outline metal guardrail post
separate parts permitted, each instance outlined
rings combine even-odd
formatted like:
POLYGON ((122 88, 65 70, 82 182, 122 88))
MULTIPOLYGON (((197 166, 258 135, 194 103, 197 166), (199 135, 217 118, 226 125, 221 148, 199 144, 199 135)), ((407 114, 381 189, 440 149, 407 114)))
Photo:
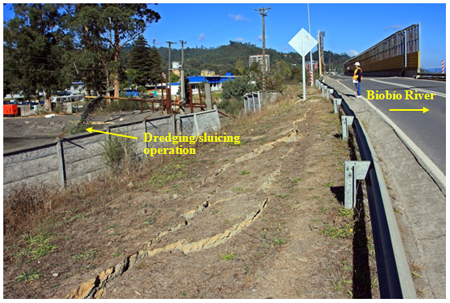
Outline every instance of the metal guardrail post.
POLYGON ((330 96, 332 95, 334 90, 332 89, 327 89, 327 100, 330 100, 330 96))
POLYGON ((333 101, 334 109, 334 113, 338 113, 338 106, 341 106, 342 100, 343 99, 338 98, 334 98, 333 101))
POLYGON ((356 186, 357 180, 365 180, 369 167, 371 163, 370 161, 345 161, 345 167, 344 171, 345 177, 345 192, 344 207, 347 209, 355 208, 356 204, 356 194, 357 190, 356 186))
POLYGON ((342 140, 346 140, 348 137, 348 127, 352 125, 353 123, 354 117, 352 116, 341 116, 342 132, 342 140))

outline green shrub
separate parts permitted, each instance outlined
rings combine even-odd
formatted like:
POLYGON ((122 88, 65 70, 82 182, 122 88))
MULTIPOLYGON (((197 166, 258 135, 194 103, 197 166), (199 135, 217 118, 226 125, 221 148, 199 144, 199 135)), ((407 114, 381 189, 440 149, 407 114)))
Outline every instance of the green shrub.
POLYGON ((229 100, 234 98, 235 99, 240 100, 245 94, 250 92, 257 91, 258 89, 255 85, 250 83, 250 78, 246 77, 238 77, 240 78, 235 78, 235 80, 231 80, 227 81, 222 84, 223 91, 222 92, 222 96, 224 100, 229 100))
POLYGON ((108 168, 110 168, 113 172, 117 172, 121 166, 125 162, 130 162, 136 158, 136 141, 133 139, 116 136, 111 136, 106 139, 102 146, 104 150, 102 154, 102 158, 108 168))
POLYGON ((244 109, 244 101, 242 100, 237 100, 233 98, 234 99, 228 100, 224 100, 218 104, 218 108, 220 109, 224 109, 225 110, 227 114, 233 115, 237 115, 241 111, 244 109))

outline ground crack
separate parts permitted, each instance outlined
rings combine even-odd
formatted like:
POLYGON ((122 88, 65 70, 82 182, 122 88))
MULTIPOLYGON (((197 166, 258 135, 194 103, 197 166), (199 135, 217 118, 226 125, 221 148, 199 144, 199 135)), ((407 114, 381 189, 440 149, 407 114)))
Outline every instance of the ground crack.
POLYGON ((108 282, 121 275, 134 266, 136 262, 144 258, 152 256, 165 251, 179 250, 186 254, 199 251, 217 246, 225 242, 232 237, 237 234, 250 225, 253 221, 259 217, 267 205, 269 198, 266 198, 259 206, 257 210, 247 216, 247 218, 243 221, 234 225, 223 232, 215 235, 192 243, 188 243, 183 239, 173 243, 169 244, 162 248, 158 248, 153 250, 142 250, 126 258, 120 263, 102 272, 92 280, 81 285, 65 297, 66 299, 75 298, 101 298, 105 290, 105 287, 108 282))

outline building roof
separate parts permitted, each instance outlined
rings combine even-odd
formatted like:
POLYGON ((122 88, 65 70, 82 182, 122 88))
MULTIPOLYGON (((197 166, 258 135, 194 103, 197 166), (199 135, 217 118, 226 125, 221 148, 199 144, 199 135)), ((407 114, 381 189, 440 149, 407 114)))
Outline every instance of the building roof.
POLYGON ((187 77, 190 83, 194 84, 199 83, 205 82, 213 84, 214 83, 221 83, 225 81, 228 81, 229 79, 234 80, 234 76, 230 75, 232 76, 197 76, 187 77))

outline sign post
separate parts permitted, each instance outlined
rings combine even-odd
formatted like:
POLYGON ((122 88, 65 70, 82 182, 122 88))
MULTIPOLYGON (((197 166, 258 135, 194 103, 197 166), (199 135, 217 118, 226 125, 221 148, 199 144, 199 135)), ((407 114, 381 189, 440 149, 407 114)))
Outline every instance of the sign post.
POLYGON ((303 100, 306 100, 306 92, 305 69, 305 56, 317 45, 317 41, 304 29, 302 28, 289 42, 290 45, 302 56, 303 82, 303 100))

